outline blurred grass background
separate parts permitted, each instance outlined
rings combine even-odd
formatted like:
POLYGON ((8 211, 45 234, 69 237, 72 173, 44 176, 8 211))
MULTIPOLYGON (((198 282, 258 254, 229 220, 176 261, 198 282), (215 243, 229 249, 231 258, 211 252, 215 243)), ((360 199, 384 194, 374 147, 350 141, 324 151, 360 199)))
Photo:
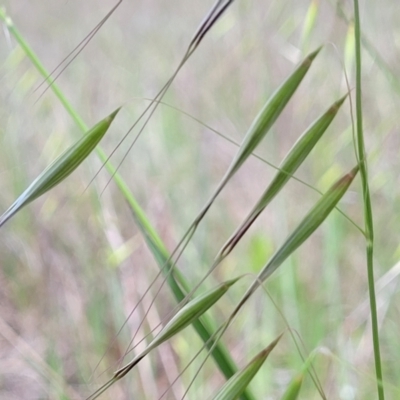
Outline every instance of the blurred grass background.
MULTIPOLYGON (((113 372, 152 297, 148 296, 115 341, 116 334, 158 270, 120 194, 112 183, 99 197, 109 178, 103 170, 86 192, 85 188, 102 164, 93 156, 65 182, 30 206, 0 230, 0 399, 81 399, 113 372), (93 369, 111 343, 111 347, 92 378, 93 369)), ((257 153, 277 165, 303 130, 346 90, 343 63, 354 86, 352 28, 335 12, 338 4, 351 16, 351 2, 307 1, 237 1, 224 15, 179 74, 164 100, 239 142, 266 99, 310 49, 329 42, 315 62, 291 102, 257 153), (305 33, 305 22, 311 5, 317 11, 315 25, 305 33)), ((364 241, 358 231, 336 211, 317 232, 268 282, 267 287, 292 327, 297 330, 308 352, 320 346, 325 354, 317 358, 317 372, 329 399, 376 399, 368 307, 364 241)), ((126 104, 101 145, 110 153, 147 104, 174 72, 193 34, 212 2, 154 1, 124 2, 78 58, 60 76, 58 84, 88 124, 92 125, 117 107, 126 104)), ((376 233, 375 258, 379 308, 384 375, 388 399, 400 399, 399 342, 399 184, 398 89, 400 32, 398 5, 388 0, 383 8, 380 3, 362 5, 363 31, 394 75, 390 81, 378 58, 364 51, 364 117, 376 233)), ((171 251, 221 178, 237 148, 181 112, 161 105, 121 167, 122 175, 171 251)), ((46 165, 81 134, 50 90, 37 100, 45 86, 33 93, 42 79, 5 29, 1 41, 0 207, 4 211, 46 165)), ((48 69, 53 69, 115 4, 111 1, 67 2, 14 0, 1 3, 48 69)), ((273 176, 274 170, 253 157, 220 195, 178 265, 194 286, 210 265, 217 251, 245 216, 273 176)), ((200 289, 243 273, 256 273, 313 204, 319 195, 293 180, 252 227, 235 251, 200 289)), ((191 327, 138 366, 136 370, 102 397, 112 399, 158 399, 202 344, 191 327)), ((323 191, 355 163, 348 101, 297 175, 323 191)), ((285 328, 284 321, 265 293, 258 292, 223 338, 240 367, 285 328)), ((273 352, 251 387, 258 399, 276 399, 302 364, 297 351, 288 334, 273 352)), ((191 399, 209 398, 224 380, 209 359, 187 396, 191 399)), ((140 334, 145 335, 176 303, 165 286, 140 334)), ((245 289, 250 277, 227 294, 211 314, 217 323, 222 321, 245 289)), ((362 220, 360 182, 355 183, 340 205, 359 224, 362 220)), ((179 399, 196 371, 200 359, 189 368, 164 398, 179 399)), ((320 398, 310 379, 299 397, 306 399, 320 398)), ((112 159, 117 165, 128 146, 125 142, 112 159)))

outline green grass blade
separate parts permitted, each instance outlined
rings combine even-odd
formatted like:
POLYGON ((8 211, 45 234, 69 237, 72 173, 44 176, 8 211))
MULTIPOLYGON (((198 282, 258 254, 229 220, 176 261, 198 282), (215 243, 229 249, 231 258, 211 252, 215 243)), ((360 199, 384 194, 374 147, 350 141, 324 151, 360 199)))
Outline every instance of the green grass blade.
POLYGON ((312 150, 320 139, 336 115, 347 96, 346 95, 335 103, 318 119, 311 125, 297 141, 287 155, 280 165, 279 170, 272 181, 248 216, 223 247, 219 254, 223 257, 230 253, 241 238, 260 214, 289 180, 312 150))
POLYGON ((0 227, 26 205, 39 197, 51 189, 62 181, 74 171, 89 155, 104 136, 119 110, 118 109, 98 123, 91 129, 79 140, 65 151, 44 170, 31 184, 15 201, 5 213, 0 218, 0 227))
MULTIPOLYGON (((167 281, 176 300, 180 302, 186 298, 186 294, 190 291, 189 287, 184 278, 176 268, 174 268, 173 275, 167 273, 173 267, 172 263, 168 261, 170 257, 166 247, 160 237, 155 230, 124 180, 113 165, 108 161, 106 153, 98 146, 96 150, 100 160, 105 163, 105 167, 112 176, 115 183, 129 205, 135 220, 141 232, 159 267, 167 277, 167 281)), ((238 370, 225 346, 220 342, 216 344, 212 338, 212 324, 207 316, 203 316, 193 323, 195 329, 208 348, 212 348, 212 356, 221 372, 228 379, 238 370)), ((24 39, 4 10, 0 8, 0 17, 5 23, 9 31, 14 37, 34 66, 44 78, 48 77, 49 73, 43 65, 33 50, 24 39)), ((56 83, 51 83, 51 89, 79 128, 84 132, 89 129, 83 120, 65 96, 60 88, 56 83)), ((254 398, 247 390, 242 396, 242 400, 254 400, 254 398)))
POLYGON ((304 218, 298 226, 292 233, 260 272, 257 278, 248 290, 233 313, 234 316, 240 308, 255 290, 295 251, 322 223, 330 213, 345 193, 352 182, 357 173, 359 168, 357 166, 331 186, 331 187, 314 206, 304 218))
POLYGON ((276 339, 266 348, 262 351, 248 363, 248 365, 234 375, 231 379, 227 381, 215 396, 212 400, 233 400, 237 399, 249 384, 261 367, 270 353, 278 343, 282 335, 281 335, 276 339))

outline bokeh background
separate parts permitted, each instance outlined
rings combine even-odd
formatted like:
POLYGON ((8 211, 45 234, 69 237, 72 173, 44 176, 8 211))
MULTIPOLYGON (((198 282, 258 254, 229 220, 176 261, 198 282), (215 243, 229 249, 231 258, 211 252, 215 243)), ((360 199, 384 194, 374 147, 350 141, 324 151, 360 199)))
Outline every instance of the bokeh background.
MULTIPOLYGON (((237 148, 208 127, 240 142, 264 102, 309 51, 325 45, 299 89, 256 153, 277 165, 304 129, 347 90, 345 70, 352 90, 354 82, 353 26, 341 15, 352 16, 352 2, 289 0, 285 1, 237 0, 210 32, 177 77, 163 100, 174 108, 161 104, 119 170, 162 239, 171 251, 218 184, 237 148)), ((103 169, 91 183, 102 164, 94 154, 63 183, 30 205, 0 229, 0 399, 82 399, 113 373, 156 290, 151 290, 118 336, 121 326, 159 270, 120 193, 103 169)), ((299 336, 307 353, 320 347, 315 366, 328 399, 376 399, 368 303, 364 239, 355 227, 335 210, 317 232, 273 275, 266 286, 276 305, 261 289, 248 303, 223 339, 238 365, 243 366, 287 326, 280 313, 299 336)), ((213 2, 190 2, 182 0, 124 1, 76 60, 62 73, 57 82, 87 124, 92 125, 121 105, 125 105, 101 144, 109 155, 130 127, 176 69, 193 34, 213 2)), ((399 342, 400 317, 398 287, 400 268, 399 113, 400 9, 396 1, 362 2, 361 7, 364 38, 363 71, 364 121, 376 233, 375 265, 384 375, 388 399, 400 399, 399 342)), ((4 211, 42 169, 81 134, 52 92, 43 83, 40 76, 3 25, 0 43, 1 70, 0 111, 0 208, 4 211)), ((9 0, 0 3, 49 71, 56 67, 109 11, 115 1, 9 0)), ((246 215, 272 178, 275 170, 253 156, 221 193, 179 262, 180 269, 193 287, 208 269, 220 247, 246 215)), ((200 293, 220 281, 242 274, 256 274, 319 197, 318 193, 297 181, 291 181, 260 217, 235 250, 202 286, 200 293)), ((103 399, 158 399, 202 345, 191 327, 140 364, 135 372, 104 394, 103 399)), ((321 191, 355 165, 350 106, 348 100, 318 145, 296 175, 321 191)), ((286 334, 250 387, 257 399, 277 399, 303 363, 290 335, 286 334)), ((224 381, 211 359, 204 366, 186 397, 190 399, 208 399, 224 381)), ((173 308, 176 301, 165 286, 140 331, 141 338, 173 308)), ((224 320, 251 281, 252 275, 240 280, 211 313, 216 325, 224 320)), ((357 179, 339 205, 356 223, 363 225, 361 185, 357 179)), ((163 398, 180 399, 200 365, 200 357, 187 370, 163 398)), ((135 134, 131 134, 111 158, 115 166, 122 160, 135 134)), ((309 378, 299 398, 321 398, 309 378)))

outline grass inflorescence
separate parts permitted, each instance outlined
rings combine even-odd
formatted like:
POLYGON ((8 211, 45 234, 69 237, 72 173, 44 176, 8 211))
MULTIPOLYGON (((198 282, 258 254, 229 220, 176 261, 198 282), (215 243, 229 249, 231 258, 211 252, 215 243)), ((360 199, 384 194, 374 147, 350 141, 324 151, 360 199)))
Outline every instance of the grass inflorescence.
MULTIPOLYGON (((319 1, 306 4, 270 5, 268 12, 230 0, 217 0, 209 9, 197 3, 183 19, 171 12, 175 3, 148 5, 132 14, 122 12, 131 5, 121 0, 102 15, 89 33, 78 33, 74 50, 55 68, 45 69, 43 51, 39 57, 27 39, 33 31, 20 32, 3 8, 0 12, 10 50, 3 69, 10 102, 3 109, 11 110, 3 131, 8 148, 3 154, 4 214, 0 217, 4 292, 4 318, 0 322, 0 332, 21 355, 24 367, 17 380, 32 372, 40 385, 26 384, 37 398, 44 387, 53 398, 199 398, 228 399, 367 398, 377 383, 379 400, 384 400, 384 391, 398 395, 396 372, 384 377, 382 370, 394 362, 379 348, 386 337, 394 347, 398 341, 381 328, 392 310, 395 291, 375 290, 375 279, 380 263, 396 262, 398 254, 377 233, 395 226, 380 222, 371 200, 386 178, 376 172, 379 143, 364 135, 363 122, 373 123, 378 112, 385 116, 384 129, 394 125, 385 107, 376 109, 362 101, 363 67, 361 57, 363 45, 386 79, 396 79, 385 59, 362 30, 358 1, 354 0, 354 23, 343 4, 336 9, 348 29, 327 34, 319 1), (346 42, 343 51, 348 72, 320 44, 332 40, 340 52, 342 36, 346 42), (36 86, 36 101, 30 109, 22 102, 25 118, 15 118, 15 103, 36 86), (64 117, 65 110, 84 135, 68 147, 59 132, 75 133, 64 117), (39 120, 40 114, 44 122, 28 128, 25 140, 12 140, 25 119, 39 120), (120 60, 122 47, 132 57, 125 67, 111 67, 103 60, 120 60), (116 40, 132 24, 136 38, 120 47, 116 40), (360 237, 366 240, 367 275, 361 271, 360 237), (351 92, 354 83, 356 128, 352 135, 351 92), (25 341, 43 340, 36 353, 25 341), (369 313, 362 307, 367 286, 369 291, 369 313), (41 320, 46 339, 30 322, 41 320), (187 35, 202 14, 203 18, 190 40, 187 35), (90 117, 95 121, 91 128, 83 121, 90 117), (160 29, 149 34, 147 23, 160 29), (181 49, 172 62, 172 48, 181 49), (24 75, 18 82, 12 81, 22 70, 24 75), (100 164, 89 155, 96 150, 100 164), (379 304, 388 304, 378 316, 379 304), (283 328, 292 332, 282 338, 283 328), (68 79, 81 83, 68 86, 68 79), (67 201, 79 196, 79 203, 67 201), (362 201, 357 184, 361 182, 362 201)), ((13 378, 5 378, 7 394, 26 398, 23 385, 13 385, 13 378)), ((398 275, 388 275, 382 288, 394 286, 398 275)), ((83 4, 76 17, 80 22, 90 6, 83 4)), ((386 203, 396 200, 381 191, 386 203)))

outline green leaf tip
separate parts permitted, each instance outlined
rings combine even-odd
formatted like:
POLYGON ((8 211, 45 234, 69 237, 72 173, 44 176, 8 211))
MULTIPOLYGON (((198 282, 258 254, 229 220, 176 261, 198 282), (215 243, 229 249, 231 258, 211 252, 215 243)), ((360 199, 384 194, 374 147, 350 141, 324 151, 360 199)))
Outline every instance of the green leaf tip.
POLYGON ((218 392, 213 398, 213 400, 235 400, 242 394, 261 367, 264 363, 268 356, 277 344, 283 335, 281 334, 267 347, 255 356, 243 369, 239 371, 222 386, 218 392))
POLYGON ((112 123, 114 119, 121 109, 121 107, 118 108, 107 117, 106 118, 107 122, 108 120, 110 124, 112 123))
POLYGON ((233 285, 244 276, 242 275, 236 278, 234 278, 230 280, 223 282, 223 286, 224 285, 229 288, 230 287, 233 285))
POLYGON ((336 110, 337 111, 341 106, 347 98, 348 97, 348 93, 334 103, 331 108, 336 110))
POLYGON ((351 176, 351 180, 356 176, 360 168, 358 164, 357 166, 356 166, 352 169, 348 175, 350 178, 351 176))
POLYGON ((14 202, 0 218, 0 227, 18 212, 26 205, 39 197, 60 183, 76 169, 89 155, 104 136, 115 117, 121 108, 118 108, 111 114, 99 122, 93 127, 80 139, 68 148, 42 171, 42 172, 25 190, 14 202))
POLYGON ((305 60, 305 61, 309 60, 308 61, 312 62, 322 49, 323 47, 323 45, 321 45, 321 46, 307 56, 305 60))
MULTIPOLYGON (((274 341, 270 343, 270 345, 263 350, 260 354, 263 354, 265 356, 269 354, 274 348, 278 343, 282 337, 283 335, 283 333, 281 333, 274 341)), ((257 355, 256 358, 258 357, 257 355)))
POLYGON ((360 168, 358 164, 349 172, 340 179, 334 184, 330 190, 331 191, 332 191, 336 189, 340 189, 347 188, 351 183, 357 174, 360 168))

